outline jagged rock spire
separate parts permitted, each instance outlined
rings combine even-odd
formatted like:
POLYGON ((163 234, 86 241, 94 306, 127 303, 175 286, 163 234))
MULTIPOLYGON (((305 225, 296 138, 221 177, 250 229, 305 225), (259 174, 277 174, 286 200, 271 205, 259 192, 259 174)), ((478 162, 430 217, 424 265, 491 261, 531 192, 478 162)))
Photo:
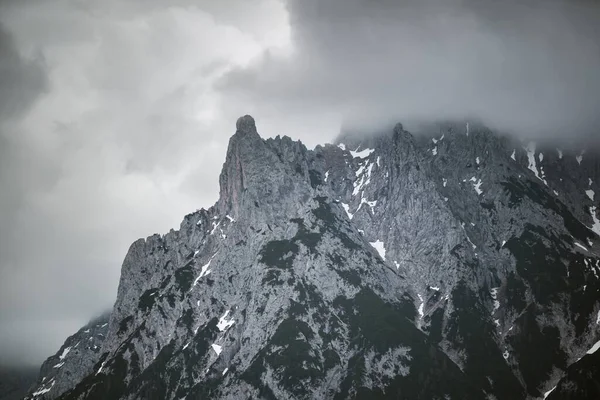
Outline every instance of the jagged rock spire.
POLYGON ((243 134, 246 133, 253 133, 257 134, 257 131, 255 121, 253 117, 249 115, 245 115, 237 119, 236 126, 237 133, 238 132, 243 134))

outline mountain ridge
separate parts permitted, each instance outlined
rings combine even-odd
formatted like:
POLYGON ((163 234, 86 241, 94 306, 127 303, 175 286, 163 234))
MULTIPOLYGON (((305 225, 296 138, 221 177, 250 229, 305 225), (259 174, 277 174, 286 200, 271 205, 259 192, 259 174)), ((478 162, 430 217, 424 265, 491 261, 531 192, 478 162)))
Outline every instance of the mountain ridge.
MULTIPOLYGON (((594 198, 600 158, 591 151, 585 156, 523 147, 480 126, 452 125, 415 137, 398 124, 389 132, 366 138, 342 135, 333 143, 310 150, 287 137, 262 140, 250 115, 238 118, 219 180, 221 197, 213 207, 187 215, 178 230, 132 243, 124 262, 118 293, 101 351, 90 374, 59 398, 237 398, 244 392, 247 398, 539 398, 599 339, 599 253, 596 247, 594 198)), ((60 395, 51 388, 46 394, 53 399, 60 395)))

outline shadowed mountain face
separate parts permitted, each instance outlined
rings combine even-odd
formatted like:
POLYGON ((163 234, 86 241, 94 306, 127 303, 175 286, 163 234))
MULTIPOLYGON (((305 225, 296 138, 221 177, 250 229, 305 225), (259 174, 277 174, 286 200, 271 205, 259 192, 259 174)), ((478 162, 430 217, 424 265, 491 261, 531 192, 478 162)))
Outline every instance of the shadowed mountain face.
POLYGON ((535 399, 557 386, 552 399, 593 389, 593 346, 600 338, 600 231, 595 194, 599 192, 600 159, 594 151, 576 152, 517 143, 479 126, 449 124, 415 137, 398 125, 388 132, 370 136, 342 135, 335 144, 309 149, 287 137, 262 140, 250 116, 239 118, 236 132, 231 139, 220 179, 220 200, 211 208, 186 215, 179 230, 135 241, 125 258, 116 302, 95 349, 71 350, 85 338, 75 334, 46 365, 75 372, 72 362, 84 366, 68 377, 44 375, 27 398, 96 399, 378 399, 535 399))

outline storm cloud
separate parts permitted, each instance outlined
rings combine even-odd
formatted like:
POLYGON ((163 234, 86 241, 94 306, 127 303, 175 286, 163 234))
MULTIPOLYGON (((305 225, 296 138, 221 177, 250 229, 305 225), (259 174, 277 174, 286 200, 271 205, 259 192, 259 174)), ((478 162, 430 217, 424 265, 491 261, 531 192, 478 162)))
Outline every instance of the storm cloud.
POLYGON ((285 128, 287 114, 304 114, 307 120, 337 119, 352 126, 361 125, 368 128, 379 123, 387 124, 401 120, 416 120, 477 118, 494 127, 531 136, 590 135, 597 131, 599 125, 600 77, 600 3, 591 1, 485 0, 364 1, 360 0, 288 0, 288 6, 295 55, 291 58, 267 54, 251 68, 241 68, 232 72, 221 82, 223 89, 244 98, 256 107, 258 114, 264 113, 279 121, 281 129, 285 128))
POLYGON ((333 139, 343 125, 369 130, 398 121, 479 118, 493 127, 523 135, 590 136, 598 132, 600 95, 600 7, 597 2, 545 0, 434 0, 404 1, 378 0, 176 0, 171 2, 130 0, 28 0, 0 2, 0 363, 35 364, 55 351, 65 338, 92 317, 113 306, 123 257, 133 240, 177 228, 184 214, 212 205, 218 193, 218 177, 237 116, 252 113, 262 136, 289 135, 311 146, 333 139))

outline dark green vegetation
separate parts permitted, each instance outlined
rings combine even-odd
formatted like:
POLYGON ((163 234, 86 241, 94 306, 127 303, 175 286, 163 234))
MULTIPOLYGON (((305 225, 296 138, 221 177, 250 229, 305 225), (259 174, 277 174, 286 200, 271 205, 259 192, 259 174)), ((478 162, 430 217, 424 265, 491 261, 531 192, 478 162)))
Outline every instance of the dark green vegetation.
POLYGON ((322 196, 318 196, 314 198, 318 203, 318 207, 312 211, 315 217, 321 221, 320 228, 321 233, 329 232, 335 237, 339 238, 344 246, 352 250, 356 250, 360 248, 360 246, 348 237, 347 232, 342 229, 345 225, 342 220, 338 219, 334 212, 332 211, 331 206, 327 201, 327 197, 322 196))
POLYGON ((146 312, 150 310, 154 305, 156 301, 156 297, 158 293, 158 289, 154 288, 146 291, 142 294, 138 303, 138 307, 142 312, 146 312))
POLYGON ((573 323, 576 335, 584 334, 593 312, 593 307, 600 294, 599 284, 584 264, 584 256, 572 250, 573 243, 570 237, 558 237, 549 231, 533 225, 527 225, 521 237, 510 239, 505 245, 512 253, 516 260, 516 271, 521 280, 513 275, 509 276, 506 289, 508 307, 521 313, 515 324, 522 334, 508 338, 513 349, 528 392, 531 396, 539 396, 538 384, 550 378, 553 368, 565 369, 567 365, 567 356, 561 348, 561 336, 558 328, 551 325, 546 326, 540 322, 549 309, 561 310, 573 323), (527 307, 525 298, 527 290, 525 284, 533 297, 533 302, 527 307))
POLYGON ((476 293, 469 289, 465 282, 461 280, 452 293, 452 301, 454 309, 450 317, 450 321, 446 329, 446 338, 464 350, 466 354, 465 364, 463 370, 472 382, 489 393, 493 393, 497 398, 511 400, 525 397, 522 387, 506 363, 501 352, 494 339, 495 335, 495 327, 492 321, 485 317, 488 313, 476 293))
MULTIPOLYGON (((182 398, 195 383, 191 377, 184 378, 181 373, 185 370, 191 371, 209 355, 210 344, 215 340, 218 333, 217 324, 219 319, 213 318, 198 332, 192 340, 192 344, 185 350, 176 350, 174 341, 169 342, 146 369, 140 371, 139 359, 133 345, 133 340, 141 338, 141 333, 145 326, 141 326, 129 336, 119 348, 113 358, 106 360, 108 353, 103 355, 92 370, 97 371, 103 366, 100 373, 93 373, 88 376, 73 389, 59 398, 63 400, 75 399, 84 394, 86 399, 117 399, 128 395, 135 394, 140 398, 151 400, 159 400, 167 398, 169 393, 175 392, 179 385, 183 384, 183 392, 178 392, 182 398), (127 376, 135 377, 130 381, 126 380, 127 376)), ((192 388, 191 396, 203 394, 198 398, 210 398, 210 394, 216 387, 204 382, 202 386, 192 388)))
MULTIPOLYGON (((443 398, 447 395, 452 398, 469 399, 484 399, 482 389, 471 382, 449 358, 419 330, 411 323, 415 313, 414 307, 409 311, 407 305, 399 305, 386 303, 369 289, 363 288, 353 299, 336 298, 335 307, 350 330, 350 349, 354 350, 355 355, 349 360, 348 373, 342 383, 340 392, 335 396, 336 400, 351 398, 356 399, 422 399, 443 398), (398 347, 410 348, 407 359, 397 361, 409 367, 408 375, 402 376, 397 369, 393 378, 387 378, 382 387, 371 389, 362 384, 364 375, 371 373, 365 370, 365 354, 370 351, 381 354, 398 347)), ((373 375, 372 379, 381 378, 373 375)))
POLYGON ((179 290, 181 294, 181 298, 183 298, 183 294, 190 290, 194 280, 194 273, 195 275, 194 269, 191 264, 193 263, 190 261, 184 266, 176 270, 174 274, 175 278, 175 288, 179 290))
POLYGON ((276 399, 271 389, 262 382, 262 377, 268 367, 273 370, 280 380, 284 388, 295 396, 305 397, 310 394, 307 388, 324 378, 327 370, 334 367, 339 361, 339 357, 333 349, 325 347, 329 344, 326 320, 330 314, 312 285, 301 280, 296 283, 295 288, 299 294, 298 301, 291 300, 289 312, 290 317, 280 323, 268 344, 261 350, 247 370, 242 374, 241 378, 256 387, 265 398, 276 399), (310 317, 309 312, 321 327, 320 336, 325 339, 323 349, 311 347, 309 341, 315 337, 315 333, 304 320, 310 317), (324 348, 326 353, 321 354, 324 348))
MULTIPOLYGON (((300 218, 296 218, 289 221, 297 224, 298 228, 296 235, 290 239, 277 240, 269 242, 263 247, 260 253, 260 262, 270 267, 282 269, 291 269, 293 265, 294 257, 299 253, 300 249, 299 244, 303 245, 311 252, 316 253, 316 248, 321 238, 320 232, 312 232, 307 229, 304 224, 304 220, 300 218)), ((278 274, 265 278, 268 282, 279 276, 278 274)))
POLYGON ((528 180, 523 181, 511 176, 507 182, 499 182, 509 194, 509 207, 514 207, 522 202, 523 198, 527 197, 532 201, 548 209, 552 210, 557 214, 563 218, 565 226, 571 235, 585 244, 588 239, 594 239, 594 234, 571 213, 565 205, 555 198, 550 195, 541 185, 536 182, 528 180))
POLYGON ((515 357, 517 358, 520 370, 526 385, 527 391, 531 396, 538 396, 541 394, 537 387, 539 383, 549 379, 553 364, 562 369, 566 368, 567 355, 561 350, 560 343, 560 334, 558 329, 552 326, 546 327, 541 327, 535 317, 540 314, 540 310, 534 305, 531 305, 524 314, 518 318, 515 324, 523 334, 509 338, 509 342, 515 351, 515 357))
POLYGON ((128 330, 129 326, 133 319, 133 316, 129 316, 121 320, 119 324, 119 328, 118 333, 119 335, 124 333, 128 330))
POLYGON ((595 400, 600 399, 600 350, 592 354, 586 355, 567 369, 566 376, 561 379, 554 390, 547 398, 547 400, 595 400))
MULTIPOLYGON (((91 399, 96 400, 114 398, 116 399, 121 397, 126 388, 125 380, 126 380, 128 366, 127 362, 123 357, 123 351, 121 351, 115 357, 105 364, 101 373, 89 375, 85 378, 73 389, 60 396, 59 399, 64 400, 76 399, 84 395, 86 399, 91 399)), ((106 353, 100 359, 93 369, 93 371, 98 371, 105 361, 106 353)))
POLYGON ((564 245, 564 241, 539 227, 528 224, 520 238, 511 238, 505 245, 513 254, 517 262, 516 268, 519 275, 529 286, 537 302, 546 305, 559 300, 560 293, 568 289, 569 281, 567 277, 567 265, 562 261, 573 257, 564 245))
POLYGON ((322 185, 323 181, 322 182, 321 176, 319 172, 313 169, 309 170, 309 175, 311 187, 315 189, 320 185, 322 185))
POLYGON ((291 240, 275 240, 267 243, 263 248, 260 253, 261 258, 260 261, 268 266, 278 268, 287 269, 292 268, 294 256, 298 254, 299 249, 298 245, 291 240))

